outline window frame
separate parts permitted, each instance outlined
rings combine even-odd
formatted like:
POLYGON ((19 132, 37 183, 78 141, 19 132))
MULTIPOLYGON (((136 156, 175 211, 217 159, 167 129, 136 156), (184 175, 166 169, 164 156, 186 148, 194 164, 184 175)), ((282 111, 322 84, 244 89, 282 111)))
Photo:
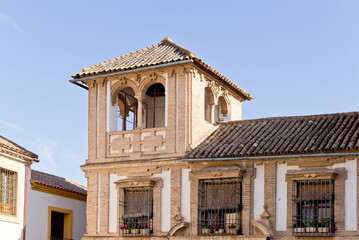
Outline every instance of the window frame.
MULTIPOLYGON (((243 177, 246 171, 245 169, 237 165, 227 165, 223 166, 213 166, 202 168, 195 168, 190 172, 191 192, 191 222, 194 223, 191 228, 191 236, 201 236, 206 237, 199 233, 200 230, 198 224, 198 203, 199 197, 198 199, 199 180, 201 179, 236 178, 238 177, 241 183, 242 189, 242 194, 245 189, 243 182, 243 177)), ((243 221, 243 217, 239 227, 240 229, 239 234, 242 234, 244 227, 246 227, 243 221)), ((243 215, 244 208, 242 206, 240 213, 243 215)), ((243 194, 242 195, 242 200, 241 204, 244 205, 243 194)))
MULTIPOLYGON (((335 186, 339 184, 338 180, 341 182, 342 179, 336 179, 337 173, 338 170, 328 169, 306 169, 302 170, 296 170, 287 172, 286 176, 288 185, 287 193, 288 199, 288 214, 287 219, 289 228, 292 236, 301 237, 331 237, 335 235, 335 220, 337 212, 336 207, 338 203, 337 201, 334 201, 337 191, 335 186), (329 201, 331 201, 330 231, 328 232, 322 228, 318 228, 318 224, 320 227, 318 216, 313 215, 313 219, 305 219, 313 221, 310 223, 304 223, 300 224, 300 228, 297 227, 297 222, 293 220, 299 217, 295 214, 297 213, 296 207, 297 209, 296 197, 298 200, 297 188, 296 184, 300 182, 315 183, 321 182, 322 181, 330 182, 330 185, 332 188, 330 192, 331 195, 329 201), (292 224, 296 223, 296 225, 292 224), (307 227, 308 224, 308 230, 307 227)), ((312 202, 318 200, 319 195, 308 195, 308 200, 304 199, 304 200, 308 202, 312 202), (309 199, 316 197, 317 199, 309 199)), ((299 196, 300 201, 304 197, 299 196)))
POLYGON ((127 229, 120 230, 120 236, 150 236, 153 232, 153 186, 143 186, 141 187, 124 187, 120 188, 120 195, 121 195, 119 203, 120 212, 119 219, 119 223, 121 226, 136 227, 135 229, 139 229, 137 232, 127 229), (130 210, 128 205, 132 205, 132 208, 137 208, 137 210, 130 210), (140 207, 143 214, 142 216, 138 211, 140 207), (125 218, 126 215, 134 215, 133 217, 129 216, 125 218), (136 196, 139 192, 141 196, 136 196), (143 227, 148 227, 147 229, 143 227))
POLYGON ((17 210, 17 185, 18 179, 17 181, 18 176, 17 172, 4 168, 0 167, 0 214, 15 216, 16 216, 17 210))
POLYGON ((198 203, 197 207, 198 219, 197 223, 198 235, 209 235, 213 234, 230 235, 239 235, 241 230, 241 219, 242 197, 242 178, 238 177, 222 178, 199 179, 198 188, 198 203), (232 194, 230 185, 234 184, 235 191, 232 194), (217 212, 212 209, 216 204, 218 207, 217 212), (230 198, 234 198, 231 194, 235 195, 235 202, 232 202, 230 198), (211 219, 210 214, 215 214, 215 219, 211 219), (217 232, 214 229, 217 225, 219 228, 217 232), (213 201, 219 196, 217 203, 213 201), (235 227, 233 228, 229 228, 229 224, 235 227), (213 197, 211 201, 209 197, 213 197))
POLYGON ((161 212, 157 210, 161 208, 161 190, 163 186, 163 182, 162 178, 155 177, 153 178, 144 178, 134 178, 122 179, 115 182, 118 194, 118 199, 117 204, 118 202, 117 221, 117 234, 121 237, 139 237, 143 236, 145 237, 152 236, 156 236, 161 234, 160 227, 161 229, 161 212), (123 235, 121 232, 119 225, 121 224, 121 207, 120 202, 123 201, 124 193, 124 189, 129 189, 132 188, 152 188, 152 222, 151 231, 147 234, 133 234, 128 233, 123 235))

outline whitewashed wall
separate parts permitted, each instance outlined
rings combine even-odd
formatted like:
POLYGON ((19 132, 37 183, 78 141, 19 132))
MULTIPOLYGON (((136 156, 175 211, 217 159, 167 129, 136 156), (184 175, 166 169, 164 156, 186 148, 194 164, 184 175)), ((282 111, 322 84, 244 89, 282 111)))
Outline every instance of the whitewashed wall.
POLYGON ((348 231, 356 231, 357 229, 357 159, 355 158, 351 160, 346 159, 344 163, 333 164, 333 169, 338 168, 345 168, 347 171, 347 178, 345 181, 345 230, 348 231))
POLYGON ((264 164, 260 165, 256 165, 255 163, 256 175, 256 176, 254 180, 254 187, 253 212, 254 220, 260 220, 260 216, 263 212, 264 198, 264 164))
MULTIPOLYGON (((28 191, 27 212, 26 223, 27 221, 26 234, 26 240, 46 240, 48 232, 48 206, 55 207, 74 211, 73 212, 73 240, 80 240, 83 235, 86 231, 86 202, 46 193, 34 190, 28 191)), ((29 181, 28 185, 31 190, 29 181)))
POLYGON ((288 167, 286 163, 282 164, 277 164, 276 189, 276 231, 286 231, 287 225, 287 189, 286 174, 288 170, 294 170, 299 168, 296 166, 289 166, 288 167))
POLYGON ((11 170, 17 169, 18 173, 18 183, 17 188, 18 186, 17 207, 17 215, 15 220, 15 218, 8 221, 4 219, 0 215, 0 239, 9 240, 23 240, 23 231, 24 209, 24 194, 25 172, 25 166, 23 160, 15 158, 9 157, 10 158, 0 155, 0 167, 11 170))
POLYGON ((187 169, 182 168, 181 171, 181 215, 184 219, 185 221, 189 222, 190 220, 190 187, 189 174, 190 170, 189 168, 187 169))
POLYGON ((171 170, 167 170, 169 171, 162 171, 162 173, 152 175, 155 177, 161 177, 163 180, 163 186, 161 192, 161 231, 163 232, 167 232, 170 230, 171 214, 170 216, 171 206, 171 170))

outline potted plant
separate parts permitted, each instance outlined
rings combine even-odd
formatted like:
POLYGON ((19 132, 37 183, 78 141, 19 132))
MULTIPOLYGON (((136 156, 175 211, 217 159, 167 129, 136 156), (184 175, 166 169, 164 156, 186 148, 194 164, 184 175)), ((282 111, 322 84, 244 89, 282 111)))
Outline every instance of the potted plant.
POLYGON ((318 224, 318 232, 323 233, 329 233, 330 231, 330 218, 321 218, 321 219, 318 224))
POLYGON ((219 225, 218 233, 221 234, 225 233, 224 232, 224 226, 223 225, 219 225))
POLYGON ((209 234, 211 231, 211 226, 209 225, 204 225, 202 228, 202 234, 209 234))
POLYGON ((130 232, 130 228, 128 224, 121 225, 120 223, 119 227, 122 235, 128 235, 130 232))
POLYGON ((140 227, 140 231, 141 235, 149 235, 149 231, 151 226, 150 224, 143 223, 145 224, 141 224, 140 227))
POLYGON ((139 234, 139 228, 138 223, 132 223, 131 225, 130 223, 131 234, 139 234))
POLYGON ((295 233, 305 233, 305 228, 304 228, 302 223, 300 222, 296 222, 298 223, 293 223, 292 227, 295 233))
POLYGON ((224 229, 223 225, 216 224, 215 223, 212 227, 214 231, 215 234, 222 234, 224 233, 224 229))
POLYGON ((234 235, 236 234, 236 226, 234 224, 231 224, 227 225, 227 226, 226 230, 227 234, 234 235))
POLYGON ((315 220, 311 220, 313 221, 308 221, 306 225, 306 232, 308 233, 312 233, 317 232, 317 227, 316 229, 317 225, 317 221, 315 220))

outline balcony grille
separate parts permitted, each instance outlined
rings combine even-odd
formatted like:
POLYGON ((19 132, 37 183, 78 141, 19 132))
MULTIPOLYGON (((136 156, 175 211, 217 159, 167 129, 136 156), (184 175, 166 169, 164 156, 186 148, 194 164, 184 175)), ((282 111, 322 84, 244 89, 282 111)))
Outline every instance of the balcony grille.
POLYGON ((6 169, 0 168, 0 212, 1 214, 12 215, 16 215, 16 206, 17 178, 17 173, 6 169))
POLYGON ((152 187, 138 187, 134 188, 121 188, 121 197, 119 205, 120 207, 120 236, 149 236, 153 231, 153 191, 152 187))
POLYGON ((236 177, 237 178, 227 178, 205 179, 199 180, 198 193, 198 235, 236 235, 240 234, 241 228, 241 202, 242 190, 241 179, 236 177))
POLYGON ((293 181, 292 190, 292 234, 296 236, 333 236, 335 231, 334 216, 334 181, 330 179, 324 179, 322 180, 301 180, 293 181))

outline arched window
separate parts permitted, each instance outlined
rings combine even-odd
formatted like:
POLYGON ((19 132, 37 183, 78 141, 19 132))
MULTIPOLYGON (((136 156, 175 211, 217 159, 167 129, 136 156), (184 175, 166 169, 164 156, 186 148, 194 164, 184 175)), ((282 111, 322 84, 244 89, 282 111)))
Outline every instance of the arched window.
POLYGON ((164 127, 165 125, 165 87, 160 83, 156 83, 149 86, 147 90, 143 102, 143 113, 142 111, 143 125, 142 123, 143 128, 147 128, 164 127))
POLYGON ((135 93, 131 87, 127 87, 127 88, 122 89, 118 95, 118 115, 119 119, 118 124, 118 130, 123 131, 136 129, 137 123, 137 111, 138 107, 137 100, 134 96, 135 93))
POLYGON ((228 113, 228 104, 226 100, 223 96, 220 96, 218 99, 218 108, 217 112, 218 110, 217 116, 218 114, 218 120, 221 121, 226 117, 227 117, 228 113))
POLYGON ((214 95, 212 91, 209 87, 206 87, 205 90, 204 108, 204 118, 207 122, 212 123, 216 122, 215 121, 215 106, 214 95))

